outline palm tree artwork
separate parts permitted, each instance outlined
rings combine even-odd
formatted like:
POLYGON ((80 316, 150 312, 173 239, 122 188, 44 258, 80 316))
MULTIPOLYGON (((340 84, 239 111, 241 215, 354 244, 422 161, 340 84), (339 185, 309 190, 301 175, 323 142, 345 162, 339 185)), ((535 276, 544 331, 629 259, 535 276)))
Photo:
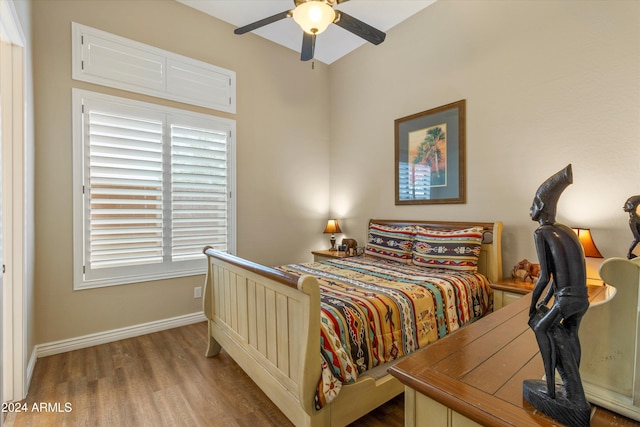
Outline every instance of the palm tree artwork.
POLYGON ((410 161, 413 171, 412 177, 413 187, 417 197, 424 196, 428 198, 428 194, 418 194, 420 193, 429 193, 428 187, 447 186, 446 153, 446 123, 438 125, 412 132, 409 139, 410 149, 410 161))

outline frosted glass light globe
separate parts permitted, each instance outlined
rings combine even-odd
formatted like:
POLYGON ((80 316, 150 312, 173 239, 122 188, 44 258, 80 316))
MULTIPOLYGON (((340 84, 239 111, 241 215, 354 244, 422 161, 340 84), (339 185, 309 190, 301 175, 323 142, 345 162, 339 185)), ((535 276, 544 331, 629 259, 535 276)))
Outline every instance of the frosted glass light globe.
POLYGON ((323 32, 335 19, 335 12, 332 7, 322 1, 315 1, 311 0, 297 6, 293 12, 293 18, 298 25, 307 33, 312 34, 318 34, 323 32))

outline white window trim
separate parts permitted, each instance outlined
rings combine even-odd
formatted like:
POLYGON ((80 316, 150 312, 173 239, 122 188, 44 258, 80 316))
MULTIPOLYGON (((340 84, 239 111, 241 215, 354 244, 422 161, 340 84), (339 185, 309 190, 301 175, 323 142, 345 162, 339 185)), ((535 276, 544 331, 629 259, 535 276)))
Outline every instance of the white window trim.
POLYGON ((72 22, 72 79, 153 96, 231 113, 236 114, 236 72, 226 69, 90 27, 72 22), (133 61, 137 64, 132 68, 126 67, 133 61))
POLYGON ((190 116, 217 122, 220 126, 229 131, 228 154, 229 163, 228 188, 229 193, 228 210, 229 214, 228 225, 228 253, 236 254, 236 223, 235 132, 235 120, 227 119, 149 103, 142 102, 74 88, 72 92, 73 157, 73 276, 74 290, 86 289, 109 286, 204 274, 206 270, 206 262, 204 256, 201 263, 201 267, 193 268, 193 262, 186 261, 185 265, 192 264, 186 270, 135 275, 116 278, 98 279, 87 281, 84 274, 85 256, 85 212, 83 188, 84 182, 84 165, 83 116, 82 107, 84 99, 121 103, 154 110, 169 115, 190 116))

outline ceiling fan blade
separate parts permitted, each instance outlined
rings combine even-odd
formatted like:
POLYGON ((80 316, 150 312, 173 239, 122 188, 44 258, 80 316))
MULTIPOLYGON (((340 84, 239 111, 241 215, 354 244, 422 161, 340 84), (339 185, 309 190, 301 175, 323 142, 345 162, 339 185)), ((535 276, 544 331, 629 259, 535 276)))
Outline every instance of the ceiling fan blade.
POLYGON ((351 16, 341 11, 336 11, 337 18, 334 23, 346 30, 366 40, 375 45, 382 43, 386 37, 385 33, 351 16))
POLYGON ((252 31, 261 27, 267 25, 285 18, 289 17, 292 11, 285 11, 275 15, 259 20, 255 22, 242 27, 240 27, 234 30, 234 34, 244 34, 248 32, 252 31))
POLYGON ((315 42, 316 38, 315 34, 309 34, 303 31, 303 40, 301 52, 301 61, 307 61, 313 59, 315 46, 315 42))

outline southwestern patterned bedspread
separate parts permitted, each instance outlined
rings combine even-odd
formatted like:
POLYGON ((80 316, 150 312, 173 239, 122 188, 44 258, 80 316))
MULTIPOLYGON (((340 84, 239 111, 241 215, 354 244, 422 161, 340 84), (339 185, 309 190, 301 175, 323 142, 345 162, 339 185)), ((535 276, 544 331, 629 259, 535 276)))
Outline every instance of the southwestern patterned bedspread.
POLYGON ((492 309, 493 299, 488 280, 482 275, 473 271, 453 271, 449 269, 430 268, 367 256, 319 262, 281 266, 277 269, 297 275, 309 274, 318 278, 321 292, 321 351, 324 362, 316 396, 316 407, 320 408, 337 396, 342 383, 355 382, 360 374, 367 370, 402 357, 481 317, 492 309))

